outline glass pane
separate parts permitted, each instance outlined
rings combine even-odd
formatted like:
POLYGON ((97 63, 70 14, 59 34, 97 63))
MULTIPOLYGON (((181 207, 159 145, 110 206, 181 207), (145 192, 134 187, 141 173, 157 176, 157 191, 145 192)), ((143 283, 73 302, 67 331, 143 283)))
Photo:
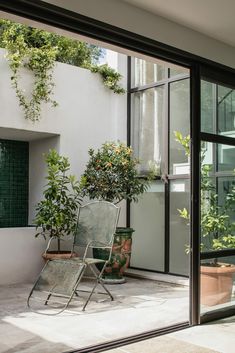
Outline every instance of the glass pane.
POLYGON ((157 64, 151 63, 153 62, 148 62, 142 59, 134 58, 132 58, 132 62, 131 81, 131 86, 134 87, 149 84, 163 80, 166 76, 166 69, 164 65, 157 64))
POLYGON ((144 269, 160 271, 164 271, 164 245, 165 233, 164 226, 165 228, 164 213, 165 208, 164 201, 164 184, 160 181, 151 182, 151 186, 148 190, 137 203, 131 203, 131 225, 135 230, 133 238, 131 261, 131 266, 144 269))
POLYGON ((189 174, 189 154, 185 145, 189 139, 189 135, 190 109, 190 104, 189 99, 190 95, 189 84, 189 79, 179 81, 170 84, 170 146, 170 174, 189 174), (179 138, 176 137, 180 134, 182 137, 184 142, 179 138))
POLYGON ((235 168, 235 146, 225 145, 218 144, 218 171, 221 171, 234 172, 235 168))
POLYGON ((170 76, 171 78, 175 76, 187 74, 189 73, 189 70, 185 68, 181 67, 178 66, 177 68, 177 66, 173 68, 170 68, 170 76))
POLYGON ((235 247, 235 225, 234 221, 235 201, 235 176, 233 177, 225 176, 216 178, 216 174, 214 173, 216 160, 213 157, 213 150, 216 150, 217 145, 210 143, 202 143, 201 160, 201 239, 202 251, 206 251, 217 250, 235 247))
POLYGON ((231 257, 217 258, 206 260, 202 260, 201 263, 201 312, 204 313, 213 310, 218 309, 222 309, 235 304, 235 256, 229 256, 231 257))
POLYGON ((177 274, 188 275, 189 263, 189 257, 187 253, 187 249, 189 245, 189 236, 190 232, 189 221, 190 187, 190 183, 189 179, 181 180, 175 180, 170 181, 170 272, 177 274))
POLYGON ((218 86, 218 133, 226 136, 235 137, 235 90, 222 86, 218 86))
POLYGON ((161 175, 161 164, 163 153, 163 120, 165 112, 165 91, 163 86, 153 89, 149 89, 143 92, 139 92, 132 95, 132 146, 136 156, 140 161, 140 173, 145 173, 151 170, 156 175, 161 175))
POLYGON ((211 133, 215 133, 215 129, 216 109, 216 85, 206 81, 201 81, 201 131, 204 132, 211 133))

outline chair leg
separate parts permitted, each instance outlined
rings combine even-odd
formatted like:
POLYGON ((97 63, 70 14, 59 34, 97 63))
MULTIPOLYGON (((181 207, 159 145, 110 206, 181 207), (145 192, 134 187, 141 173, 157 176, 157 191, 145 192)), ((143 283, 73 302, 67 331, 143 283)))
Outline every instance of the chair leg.
POLYGON ((85 311, 85 309, 93 294, 98 284, 98 281, 97 281, 93 288, 92 289, 92 290, 89 295, 82 309, 82 311, 85 311))
MULTIPOLYGON (((85 311, 85 309, 92 296, 93 295, 98 284, 100 284, 105 291, 109 296, 112 302, 114 299, 112 295, 108 289, 107 289, 102 280, 102 275, 106 265, 106 262, 99 274, 98 276, 92 265, 89 266, 89 267, 93 273, 95 277, 96 281, 96 282, 89 295, 82 309, 82 311, 85 311)), ((105 294, 104 292, 103 294, 105 294)))
MULTIPOLYGON (((106 287, 103 281, 102 276, 104 271, 107 264, 107 263, 106 261, 103 267, 98 276, 96 276, 99 283, 103 288, 109 296, 111 299, 112 302, 114 299, 112 295, 108 289, 106 287)), ((92 268, 94 275, 95 273, 93 269, 94 268, 92 268)))
POLYGON ((102 281, 103 280, 99 278, 99 281, 98 282, 106 292, 109 296, 111 299, 112 302, 114 299, 112 295, 108 289, 106 287, 102 281))
POLYGON ((50 298, 52 294, 50 293, 47 297, 46 301, 45 301, 44 305, 47 305, 50 298))

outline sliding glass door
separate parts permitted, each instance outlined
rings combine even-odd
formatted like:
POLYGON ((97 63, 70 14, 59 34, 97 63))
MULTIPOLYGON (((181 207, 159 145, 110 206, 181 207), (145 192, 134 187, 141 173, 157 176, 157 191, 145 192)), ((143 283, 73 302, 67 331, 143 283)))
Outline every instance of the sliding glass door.
POLYGON ((219 313, 235 307, 235 90, 231 87, 202 80, 201 85, 201 179, 201 204, 200 208, 201 250, 200 282, 201 288, 201 315, 205 316, 212 313, 219 313))

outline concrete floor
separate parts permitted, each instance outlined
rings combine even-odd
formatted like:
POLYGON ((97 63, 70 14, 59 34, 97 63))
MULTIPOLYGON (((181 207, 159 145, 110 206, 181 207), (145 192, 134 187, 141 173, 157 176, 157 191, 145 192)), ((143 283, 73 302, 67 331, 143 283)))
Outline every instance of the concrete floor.
MULTIPOLYGON (((34 353, 60 353, 103 342, 136 334, 156 328, 160 328, 188 320, 189 304, 188 295, 189 290, 188 286, 178 285, 145 279, 128 278, 125 284, 108 286, 114 296, 115 300, 111 302, 107 298, 95 297, 84 312, 81 311, 82 303, 74 302, 70 309, 56 316, 42 315, 29 311, 26 305, 26 300, 32 285, 27 284, 0 287, 0 353, 11 353, 15 352, 34 353)), ((84 286, 90 286, 86 282, 84 286)))
MULTIPOLYGON (((28 284, 5 286, 0 287, 0 353, 62 353, 90 345, 107 341, 117 338, 125 337, 145 331, 166 326, 188 320, 188 286, 182 284, 186 284, 185 280, 178 279, 178 285, 160 282, 156 280, 128 278, 126 284, 108 286, 116 299, 112 302, 97 296, 92 301, 85 312, 81 311, 82 304, 74 303, 70 309, 57 316, 49 316, 37 314, 29 311, 26 305, 26 300, 32 285, 28 284)), ((193 327, 169 334, 111 350, 105 351, 109 353, 235 353, 235 316, 208 324, 193 327)), ((89 282, 84 284, 89 287, 89 282)))
POLYGON ((169 334, 122 347, 115 349, 106 351, 106 353, 180 353, 235 353, 235 316, 229 318, 202 325, 189 328, 169 334))

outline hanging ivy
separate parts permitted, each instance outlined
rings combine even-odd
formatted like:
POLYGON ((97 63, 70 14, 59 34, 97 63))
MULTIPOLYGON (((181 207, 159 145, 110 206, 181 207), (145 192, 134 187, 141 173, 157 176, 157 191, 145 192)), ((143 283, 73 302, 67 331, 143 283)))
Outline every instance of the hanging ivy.
POLYGON ((121 78, 122 78, 121 74, 120 74, 106 64, 102 65, 99 65, 101 66, 95 65, 91 66, 91 71, 95 73, 99 73, 105 86, 114 91, 114 93, 121 94, 125 93, 125 90, 118 84, 121 78))
POLYGON ((8 20, 0 20, 0 47, 7 49, 7 58, 12 71, 11 80, 20 104, 24 112, 25 118, 34 122, 40 120, 42 103, 50 103, 54 107, 59 104, 53 98, 53 89, 55 85, 53 81, 53 70, 57 61, 81 67, 88 69, 92 72, 100 74, 105 86, 119 94, 126 91, 118 84, 122 76, 107 65, 97 65, 98 60, 103 54, 102 49, 95 46, 51 33, 12 22, 8 20), (32 91, 30 95, 26 93, 20 82, 23 68, 30 70, 33 74, 34 80, 32 91))
MULTIPOLYGON (((56 47, 51 47, 46 39, 46 31, 44 35, 44 40, 37 46, 32 46, 30 42, 27 40, 30 35, 33 36, 38 30, 25 26, 7 21, 2 20, 3 24, 1 40, 2 46, 7 49, 7 58, 12 72, 11 79, 12 85, 15 89, 20 105, 23 109, 26 119, 33 121, 39 121, 41 114, 41 107, 42 103, 51 103, 54 107, 58 103, 52 99, 54 83, 52 74, 55 62, 57 51, 56 47), (25 90, 21 87, 20 83, 21 73, 23 68, 30 70, 34 76, 34 81, 31 95, 30 96, 26 94, 25 90)), ((43 32, 42 35, 43 40, 43 32)))

